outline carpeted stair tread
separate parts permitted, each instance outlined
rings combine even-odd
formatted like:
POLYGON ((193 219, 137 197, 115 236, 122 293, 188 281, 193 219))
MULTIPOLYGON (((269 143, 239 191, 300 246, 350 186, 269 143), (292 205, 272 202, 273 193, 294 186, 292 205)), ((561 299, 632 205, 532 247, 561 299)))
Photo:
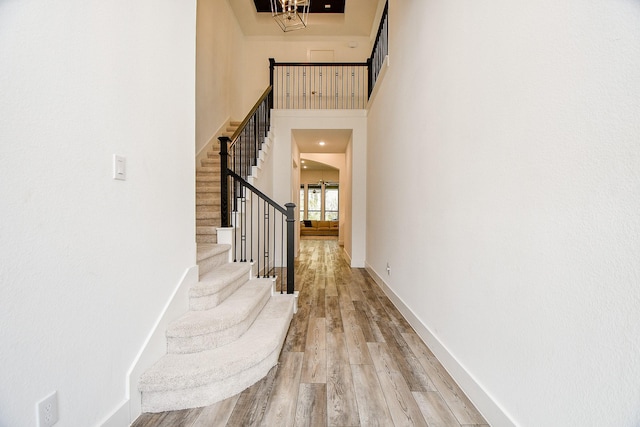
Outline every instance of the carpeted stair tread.
POLYGON ((201 165, 204 166, 217 167, 219 171, 220 167, 220 160, 214 157, 212 158, 205 158, 201 160, 201 165))
POLYGON ((196 234, 199 235, 212 235, 217 234, 217 231, 218 227, 214 226, 196 226, 196 234))
POLYGON ((221 186, 212 184, 210 185, 201 185, 196 187, 196 194, 209 193, 220 193, 220 187, 221 186))
POLYGON ((200 311, 189 311, 181 318, 169 325, 167 329, 167 336, 175 336, 182 337, 203 334, 225 329, 234 324, 239 322, 245 318, 247 314, 259 304, 257 301, 267 298, 270 294, 273 283, 272 279, 253 279, 247 282, 222 303, 216 307, 210 310, 200 311))
POLYGON ((168 346, 168 353, 192 353, 198 351, 204 351, 225 345, 237 339, 248 329, 269 299, 273 285, 273 279, 253 279, 243 285, 220 304, 213 309, 201 311, 190 311, 169 326, 167 330, 168 346))
POLYGON ((220 202, 219 190, 217 193, 212 191, 197 191, 196 194, 196 203, 200 203, 204 200, 208 201, 212 201, 219 205, 220 205, 221 201, 220 202))
POLYGON ((198 175, 196 178, 196 184, 199 185, 211 185, 211 183, 217 182, 219 183, 221 178, 219 174, 207 174, 205 175, 198 175))
POLYGON ((197 219, 196 221, 196 225, 197 227, 202 226, 211 226, 220 227, 222 222, 218 219, 197 219))
POLYGON ((220 209, 221 202, 220 201, 219 197, 217 198, 209 196, 207 197, 203 197, 197 194, 196 199, 196 206, 214 206, 218 208, 216 209, 220 209))
POLYGON ((161 358, 157 363, 144 373, 140 379, 139 388, 142 392, 151 392, 189 389, 217 382, 238 374, 259 363, 280 347, 286 333, 288 324, 293 312, 293 298, 274 296, 269 300, 252 325, 239 339, 221 347, 201 352, 185 354, 168 354, 161 358), (274 331, 285 330, 281 333, 274 335, 274 331))
POLYGON ((217 243, 217 234, 208 235, 204 235, 200 234, 202 235, 196 235, 196 243, 217 243))
POLYGON ((217 234, 213 235, 196 235, 196 240, 198 244, 197 261, 199 273, 199 278, 204 276, 213 270, 229 262, 229 252, 232 246, 228 244, 217 244, 217 234), (212 238, 204 238, 209 236, 212 238))
POLYGON ((208 295, 218 292, 222 288, 226 287, 230 281, 236 280, 245 275, 249 279, 248 274, 251 268, 251 263, 236 262, 234 263, 228 263, 220 266, 200 277, 200 282, 190 288, 189 293, 190 297, 196 297, 208 295))
POLYGON ((231 249, 231 245, 227 244, 199 244, 197 247, 197 261, 199 262, 206 259, 226 252, 231 249))
POLYGON ((232 263, 226 262, 227 263, 215 265, 199 264, 199 267, 205 267, 200 270, 200 281, 189 289, 189 306, 190 310, 208 310, 220 304, 237 289, 250 279, 251 264, 244 262, 236 262, 232 263))
POLYGON ((215 209, 215 206, 200 205, 196 207, 196 219, 220 219, 221 217, 220 209, 215 209))
POLYGON ((196 167, 196 172, 197 176, 205 176, 209 174, 219 174, 221 170, 220 166, 199 166, 201 167, 196 167))

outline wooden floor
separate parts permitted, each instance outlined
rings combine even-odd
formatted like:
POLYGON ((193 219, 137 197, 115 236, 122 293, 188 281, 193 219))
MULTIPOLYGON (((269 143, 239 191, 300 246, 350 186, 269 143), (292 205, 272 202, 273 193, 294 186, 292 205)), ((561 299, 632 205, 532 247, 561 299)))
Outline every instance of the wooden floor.
POLYGON ((300 292, 298 313, 294 316, 277 366, 261 381, 238 395, 208 407, 155 414, 143 414, 132 426, 140 427, 268 426, 428 426, 432 427, 489 426, 484 419, 365 270, 350 268, 344 259, 336 240, 316 240, 304 239, 300 241, 301 253, 297 262, 296 287, 300 292))

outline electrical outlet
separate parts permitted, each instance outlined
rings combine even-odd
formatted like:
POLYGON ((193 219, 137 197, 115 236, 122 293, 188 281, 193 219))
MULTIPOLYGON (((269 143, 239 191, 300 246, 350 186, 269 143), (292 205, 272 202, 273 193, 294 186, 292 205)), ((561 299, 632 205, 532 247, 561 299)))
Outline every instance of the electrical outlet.
POLYGON ((389 262, 387 262, 386 267, 387 274, 390 275, 390 272, 391 270, 389 262))
POLYGON ((59 419, 58 408, 58 402, 57 391, 55 391, 42 400, 37 404, 37 411, 38 427, 50 427, 54 425, 59 419))

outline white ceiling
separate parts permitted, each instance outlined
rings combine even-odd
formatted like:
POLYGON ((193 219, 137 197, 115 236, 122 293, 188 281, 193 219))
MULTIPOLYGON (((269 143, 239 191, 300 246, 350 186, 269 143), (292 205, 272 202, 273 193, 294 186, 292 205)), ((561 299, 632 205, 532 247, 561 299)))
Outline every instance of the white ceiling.
POLYGON ((292 137, 298 146, 300 153, 344 153, 351 138, 352 133, 352 129, 298 129, 292 131, 292 137), (319 144, 322 141, 326 144, 323 146, 319 144))
POLYGON ((318 170, 323 171, 338 171, 338 169, 327 164, 307 159, 301 158, 301 168, 307 171, 314 171, 318 170))
POLYGON ((299 37, 336 36, 369 36, 377 30, 377 21, 374 29, 374 21, 380 14, 386 0, 346 0, 344 14, 309 14, 308 25, 305 29, 284 33, 274 21, 270 13, 257 13, 253 0, 229 0, 230 5, 245 36, 279 36, 295 38, 299 37))

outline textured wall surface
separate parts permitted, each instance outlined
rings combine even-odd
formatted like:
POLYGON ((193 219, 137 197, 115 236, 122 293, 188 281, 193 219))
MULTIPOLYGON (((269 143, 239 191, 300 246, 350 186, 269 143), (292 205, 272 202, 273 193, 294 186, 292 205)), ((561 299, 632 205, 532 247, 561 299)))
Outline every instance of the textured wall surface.
POLYGON ((243 36, 227 0, 200 0, 197 6, 196 69, 196 154, 215 136, 217 130, 226 123, 228 119, 239 121, 243 119, 253 104, 242 110, 241 97, 242 81, 238 76, 238 70, 242 65, 243 36))
POLYGON ((0 1, 0 240, 0 379, 0 426, 35 426, 35 402, 57 389, 59 398, 60 426, 96 426, 126 399, 126 374, 155 320, 185 271, 195 263, 193 167, 194 149, 195 2, 118 1, 105 3, 72 0, 61 3, 0 1), (112 154, 127 157, 127 181, 112 180, 112 154))
POLYGON ((640 9, 640 2, 628 0, 555 1, 390 1, 390 67, 368 119, 367 261, 502 411, 520 426, 572 426, 585 425, 636 426, 640 424, 640 262, 640 9), (391 274, 384 269, 389 261, 391 274))

